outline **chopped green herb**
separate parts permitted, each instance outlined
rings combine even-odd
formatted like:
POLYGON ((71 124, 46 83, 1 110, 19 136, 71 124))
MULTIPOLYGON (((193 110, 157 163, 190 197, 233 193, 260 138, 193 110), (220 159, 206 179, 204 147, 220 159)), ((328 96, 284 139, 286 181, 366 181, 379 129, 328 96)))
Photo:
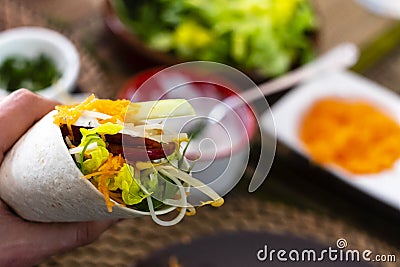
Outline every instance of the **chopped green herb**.
POLYGON ((57 81, 61 76, 61 74, 51 59, 47 55, 41 54, 33 58, 28 58, 18 55, 14 55, 6 58, 0 65, 0 88, 3 88, 10 92, 14 91, 20 88, 25 88, 34 91, 38 91, 51 85, 57 81))

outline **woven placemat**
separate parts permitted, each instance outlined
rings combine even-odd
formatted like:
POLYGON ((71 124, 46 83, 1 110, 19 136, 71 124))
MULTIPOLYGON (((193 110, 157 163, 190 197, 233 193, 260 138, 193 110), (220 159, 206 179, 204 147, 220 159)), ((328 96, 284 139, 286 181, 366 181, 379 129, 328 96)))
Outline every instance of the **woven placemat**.
POLYGON ((59 32, 64 35, 72 41, 78 50, 80 57, 81 68, 77 83, 80 89, 86 92, 94 93, 101 98, 108 98, 115 97, 115 91, 110 87, 110 83, 106 75, 101 70, 96 61, 92 59, 88 53, 80 46, 78 42, 67 29, 63 29, 52 24, 44 17, 11 0, 0 0, 0 31, 12 28, 24 26, 37 26, 50 28, 59 32))
MULTIPOLYGON (((200 208, 195 216, 186 218, 176 226, 168 227, 157 226, 149 217, 142 217, 120 222, 104 233, 98 240, 91 244, 61 255, 58 255, 39 265, 40 267, 59 266, 118 266, 122 267, 130 266, 138 260, 150 255, 157 250, 173 244, 189 242, 195 238, 230 231, 260 231, 278 234, 291 234, 303 238, 315 240, 334 247, 339 237, 348 240, 348 249, 370 250, 375 253, 384 254, 393 253, 399 257, 400 253, 396 248, 391 247, 383 242, 375 239, 340 220, 319 215, 280 204, 269 203, 250 196, 235 195, 227 198, 225 203, 221 208, 204 207, 200 208)), ((378 266, 396 266, 395 262, 378 266)))
POLYGON ((363 75, 372 80, 378 83, 399 94, 400 94, 400 46, 397 46, 396 48, 383 58, 371 68, 363 73, 363 75))

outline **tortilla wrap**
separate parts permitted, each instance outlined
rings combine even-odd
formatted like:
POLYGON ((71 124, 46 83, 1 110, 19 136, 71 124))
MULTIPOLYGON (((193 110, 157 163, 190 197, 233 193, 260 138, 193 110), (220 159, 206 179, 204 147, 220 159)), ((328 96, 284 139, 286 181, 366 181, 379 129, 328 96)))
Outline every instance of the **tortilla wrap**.
MULTIPOLYGON (((143 215, 149 215, 148 212, 139 211, 124 207, 115 202, 112 212, 108 212, 103 195, 86 179, 76 165, 65 144, 59 127, 53 123, 53 116, 57 111, 52 111, 38 122, 24 135, 20 139, 6 155, 0 169, 0 198, 10 206, 15 212, 26 220, 42 222, 60 222, 87 221, 116 218, 131 218, 143 215)), ((175 209, 175 207, 168 207, 155 213, 159 215, 167 213, 175 209)))

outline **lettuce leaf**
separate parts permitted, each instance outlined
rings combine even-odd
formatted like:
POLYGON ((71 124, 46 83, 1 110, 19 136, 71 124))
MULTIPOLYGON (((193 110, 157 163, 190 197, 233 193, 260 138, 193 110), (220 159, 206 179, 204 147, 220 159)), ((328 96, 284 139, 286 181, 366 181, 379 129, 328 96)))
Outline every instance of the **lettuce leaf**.
POLYGON ((125 163, 118 173, 112 180, 111 178, 108 185, 108 189, 114 191, 118 189, 122 190, 122 198, 126 205, 132 205, 137 204, 147 197, 147 196, 141 189, 137 181, 133 178, 134 168, 131 166, 125 163))
POLYGON ((116 134, 123 129, 123 126, 118 124, 114 124, 110 122, 101 125, 95 128, 91 129, 89 129, 81 128, 80 131, 83 137, 82 137, 80 146, 84 146, 87 141, 86 139, 95 135, 96 135, 101 139, 99 135, 102 135, 107 134, 112 135, 116 134))
POLYGON ((113 5, 123 23, 136 35, 148 45, 153 48, 176 55, 181 59, 192 60, 204 60, 215 61, 238 67, 245 70, 256 71, 261 74, 272 77, 283 73, 295 64, 302 64, 310 60, 314 55, 313 43, 314 41, 313 34, 318 30, 317 19, 311 0, 216 0, 212 1, 192 0, 178 0, 174 1, 162 0, 141 1, 121 0, 114 0, 113 5))
POLYGON ((94 172, 106 161, 109 156, 109 152, 106 148, 106 144, 101 137, 101 135, 108 134, 112 135, 116 134, 123 129, 123 125, 115 124, 109 122, 104 124, 103 124, 96 128, 90 129, 81 128, 80 131, 82 135, 81 142, 79 146, 87 147, 90 143, 97 142, 97 148, 92 151, 85 153, 91 155, 89 159, 83 160, 84 154, 82 152, 80 167, 83 174, 86 175, 94 172))
POLYGON ((109 153, 105 147, 99 146, 96 149, 88 153, 91 157, 91 158, 84 161, 83 160, 82 167, 82 172, 84 175, 89 174, 94 172, 106 161, 109 156, 109 153))
MULTIPOLYGON (((120 125, 109 122, 103 124, 96 128, 90 129, 81 128, 80 131, 82 135, 80 146, 86 147, 90 144, 96 142, 98 148, 82 154, 88 155, 89 159, 84 160, 82 155, 81 171, 86 175, 95 172, 109 157, 109 153, 106 147, 106 144, 101 136, 106 134, 111 135, 117 134, 119 132, 124 128, 120 125)), ((124 163, 122 167, 118 172, 118 173, 108 180, 107 188, 112 191, 121 190, 122 192, 122 199, 126 205, 133 205, 142 202, 147 196, 141 189, 138 183, 133 176, 134 168, 128 164, 124 163)))

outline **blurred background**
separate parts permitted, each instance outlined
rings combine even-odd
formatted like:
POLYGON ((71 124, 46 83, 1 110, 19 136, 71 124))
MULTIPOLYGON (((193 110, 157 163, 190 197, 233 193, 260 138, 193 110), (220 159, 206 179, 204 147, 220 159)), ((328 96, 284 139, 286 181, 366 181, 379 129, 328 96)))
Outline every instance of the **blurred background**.
MULTIPOLYGON (((141 62, 135 61, 135 49, 126 44, 108 30, 105 21, 105 17, 108 12, 104 1, 89 0, 82 3, 76 0, 66 2, 59 1, 42 0, 38 1, 14 1, 39 16, 45 23, 61 29, 71 35, 86 52, 90 54, 106 72, 114 88, 120 88, 131 75, 154 65, 154 62, 148 62, 141 58, 141 62)), ((371 55, 367 57, 380 57, 386 54, 390 47, 390 43, 396 43, 396 32, 394 28, 398 22, 394 19, 375 15, 362 7, 354 1, 335 0, 331 1, 312 0, 312 7, 315 13, 315 25, 317 32, 315 38, 315 49, 319 52, 323 52, 342 42, 353 42, 363 49, 366 49, 386 33, 390 36, 390 40, 386 40, 388 44, 383 44, 377 49, 373 49, 373 54, 379 55, 371 55), (391 28, 395 32, 388 33, 391 28)), ((363 72, 366 68, 376 60, 373 58, 363 66, 363 72)), ((388 85, 388 80, 383 84, 388 85)))
MULTIPOLYGON (((79 52, 80 68, 73 94, 62 97, 78 99, 80 93, 93 93, 102 98, 130 98, 132 93, 149 74, 136 78, 145 71, 191 60, 208 60, 228 64, 246 73, 256 83, 268 81, 310 61, 342 42, 352 42, 360 48, 360 59, 351 71, 382 85, 395 93, 400 93, 400 25, 393 7, 386 12, 370 1, 351 1, 347 0, 277 1, 231 1, 217 0, 210 3, 203 1, 158 1, 44 0, 29 1, 17 0, 0 0, 0 31, 20 26, 40 26, 58 31, 71 41, 79 52)), ((369 249, 377 253, 395 254, 400 262, 400 214, 398 210, 337 180, 333 174, 314 164, 279 142, 271 171, 263 185, 254 193, 247 193, 249 180, 256 166, 261 147, 259 132, 251 141, 250 162, 241 181, 227 197, 226 205, 219 209, 204 207, 196 215, 171 228, 163 228, 154 224, 148 217, 120 222, 93 244, 50 259, 38 266, 132 266, 144 261, 143 266, 200 266, 187 264, 173 265, 186 255, 172 257, 180 248, 170 247, 177 244, 188 247, 187 256, 196 257, 190 246, 195 239, 230 232, 242 233, 249 231, 277 237, 276 246, 290 246, 293 236, 303 246, 318 244, 335 246, 337 239, 345 237, 351 248, 369 249), (148 263, 152 257, 160 259, 162 263, 148 263), (167 254, 164 249, 171 249, 167 254)), ((236 246, 216 238, 222 254, 236 246)), ((277 102, 285 93, 269 96, 270 105, 277 102)), ((397 262, 383 262, 378 266, 399 266, 397 262)), ((357 266, 348 263, 336 266, 357 266)), ((261 241, 272 237, 263 235, 261 241)), ((264 246, 255 238, 256 245, 264 246)), ((213 258, 203 254, 204 259, 213 258)))

